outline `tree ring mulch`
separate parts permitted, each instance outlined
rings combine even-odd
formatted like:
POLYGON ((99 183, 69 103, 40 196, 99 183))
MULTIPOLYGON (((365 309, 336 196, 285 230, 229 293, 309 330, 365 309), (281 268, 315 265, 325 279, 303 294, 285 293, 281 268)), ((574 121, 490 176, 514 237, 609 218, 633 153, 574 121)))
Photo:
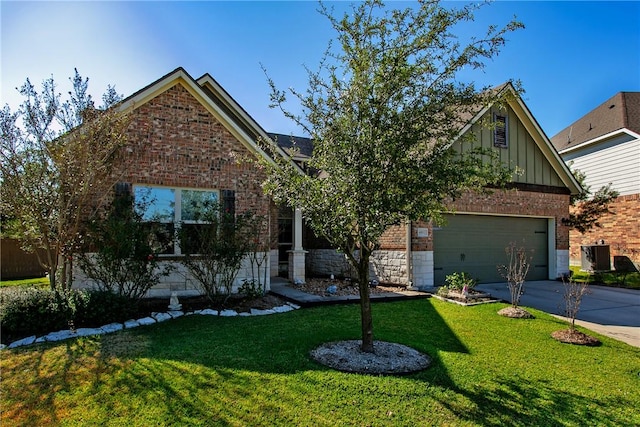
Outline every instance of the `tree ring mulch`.
POLYGON ((532 314, 525 310, 519 307, 507 307, 498 311, 498 314, 505 317, 514 318, 518 318, 531 319, 536 318, 532 314))
POLYGON ((552 332, 551 335, 554 339, 563 343, 588 346, 597 346, 601 345, 601 341, 596 338, 574 329, 566 329, 552 332))
POLYGON ((404 375, 420 371, 429 367, 432 361, 431 357, 405 345, 381 341, 374 341, 374 347, 375 353, 366 353, 361 350, 361 340, 347 340, 343 341, 325 343, 310 352, 311 358, 321 364, 340 371, 354 373, 381 375, 404 375))

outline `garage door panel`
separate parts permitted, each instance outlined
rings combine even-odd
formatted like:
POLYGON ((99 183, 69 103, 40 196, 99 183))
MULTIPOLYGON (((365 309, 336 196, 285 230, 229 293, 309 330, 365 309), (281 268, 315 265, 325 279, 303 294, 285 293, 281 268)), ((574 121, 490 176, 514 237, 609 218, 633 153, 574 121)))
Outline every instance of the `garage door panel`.
POLYGON ((546 279, 548 275, 548 250, 547 219, 470 215, 446 215, 447 222, 443 227, 434 229, 434 272, 436 285, 442 284, 446 276, 455 272, 467 272, 480 281, 485 283, 503 280, 496 266, 507 263, 506 248, 513 242, 519 246, 523 245, 533 252, 532 266, 526 280, 546 279))

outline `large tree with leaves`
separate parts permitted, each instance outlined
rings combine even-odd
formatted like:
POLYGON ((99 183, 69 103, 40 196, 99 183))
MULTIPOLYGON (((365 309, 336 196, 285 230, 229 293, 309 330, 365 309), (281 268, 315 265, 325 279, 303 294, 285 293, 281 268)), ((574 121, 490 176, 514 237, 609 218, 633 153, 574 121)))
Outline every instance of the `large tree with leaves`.
POLYGON ((117 157, 127 140, 126 133, 129 117, 113 107, 120 98, 113 87, 109 86, 103 97, 103 105, 97 108, 88 90, 88 79, 82 77, 77 70, 71 79, 72 89, 65 100, 57 91, 53 77, 45 80, 39 92, 28 78, 19 91, 24 100, 16 112, 12 112, 8 104, 3 107, 0 114, 1 148, 0 167, 2 216, 8 218, 8 230, 20 239, 26 249, 43 248, 45 256, 39 260, 48 272, 52 289, 69 286, 71 271, 71 255, 82 242, 82 223, 111 199, 113 186, 119 176, 115 168, 117 157))
POLYGON ((358 275, 361 310, 362 351, 374 352, 373 325, 369 293, 369 260, 380 238, 388 227, 410 220, 439 218, 448 201, 469 189, 480 189, 506 182, 512 175, 490 151, 467 150, 461 155, 450 149, 452 142, 473 138, 470 134, 460 135, 464 125, 483 107, 498 101, 498 92, 457 81, 457 74, 464 68, 482 69, 484 61, 497 55, 508 33, 523 26, 514 20, 502 28, 491 26, 483 36, 461 44, 454 34, 464 22, 473 20, 476 4, 450 10, 436 1, 423 1, 405 10, 387 10, 382 1, 371 0, 356 4, 351 12, 340 18, 321 4, 320 12, 328 18, 337 34, 337 50, 331 42, 317 71, 308 70, 309 86, 305 92, 279 90, 270 77, 273 104, 308 132, 314 141, 314 150, 308 165, 318 175, 303 175, 285 162, 269 168, 265 189, 278 201, 301 209, 307 222, 317 234, 323 236, 345 253, 358 275), (292 95, 302 106, 302 114, 293 114, 286 108, 287 95, 292 95))

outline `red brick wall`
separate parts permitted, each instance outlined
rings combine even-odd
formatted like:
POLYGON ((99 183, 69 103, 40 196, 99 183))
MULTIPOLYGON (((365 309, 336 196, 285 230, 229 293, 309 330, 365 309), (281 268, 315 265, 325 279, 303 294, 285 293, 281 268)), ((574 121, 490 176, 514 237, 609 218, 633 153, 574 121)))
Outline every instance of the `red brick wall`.
MULTIPOLYGON (((451 204, 455 211, 462 212, 475 212, 487 214, 522 215, 554 217, 556 224, 556 249, 569 249, 569 229, 562 224, 562 218, 567 217, 569 205, 569 195, 561 194, 526 191, 512 189, 510 190, 497 190, 490 194, 483 194, 472 192, 468 192, 451 204)), ((412 232, 412 248, 417 251, 433 250, 432 227, 426 222, 413 223, 412 232), (427 238, 417 238, 417 229, 422 227, 430 229, 427 238)), ((389 250, 405 250, 406 229, 404 225, 388 229, 380 240, 381 245, 380 249, 389 250)))
POLYGON ((610 206, 610 210, 615 213, 603 216, 600 220, 602 228, 596 228, 584 234, 574 230, 570 231, 570 257, 573 264, 579 264, 581 258, 580 249, 581 245, 592 245, 597 241, 604 240, 606 244, 610 245, 610 253, 612 257, 616 255, 625 255, 637 262, 640 261, 640 193, 618 197, 614 203, 610 206))
POLYGON ((141 184, 207 189, 234 190, 236 197, 236 211, 240 213, 249 209, 265 215, 269 213, 269 199, 264 195, 260 185, 264 180, 264 173, 251 162, 239 162, 239 158, 255 158, 253 154, 240 142, 181 85, 177 85, 134 110, 130 133, 132 144, 138 144, 138 149, 133 150, 127 155, 125 160, 132 168, 123 181, 141 184))

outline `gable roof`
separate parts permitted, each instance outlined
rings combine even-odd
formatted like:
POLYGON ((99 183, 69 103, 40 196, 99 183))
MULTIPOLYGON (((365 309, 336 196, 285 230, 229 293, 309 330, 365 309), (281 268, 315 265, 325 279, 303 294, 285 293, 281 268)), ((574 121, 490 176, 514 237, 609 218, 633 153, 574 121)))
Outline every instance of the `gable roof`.
MULTIPOLYGON (((544 132, 535 118, 515 89, 512 83, 508 82, 490 89, 497 92, 516 115, 546 159, 562 181, 572 194, 577 194, 581 192, 581 187, 547 136, 544 132)), ((481 109, 463 128, 460 133, 461 135, 470 130, 473 125, 479 122, 492 107, 495 104, 489 104, 481 109)))
POLYGON ((619 132, 624 132, 625 129, 640 135, 640 92, 618 92, 618 93, 554 136, 550 139, 558 151, 563 152, 574 148, 609 134, 619 132))
POLYGON ((181 85, 195 98, 233 135, 251 152, 273 163, 273 156, 280 156, 286 159, 291 159, 280 147, 273 143, 269 136, 255 121, 209 74, 205 74, 196 81, 181 66, 133 94, 122 101, 119 106, 121 111, 133 110, 143 105, 175 85, 181 85), (266 150, 257 142, 263 140, 266 145, 266 150))

